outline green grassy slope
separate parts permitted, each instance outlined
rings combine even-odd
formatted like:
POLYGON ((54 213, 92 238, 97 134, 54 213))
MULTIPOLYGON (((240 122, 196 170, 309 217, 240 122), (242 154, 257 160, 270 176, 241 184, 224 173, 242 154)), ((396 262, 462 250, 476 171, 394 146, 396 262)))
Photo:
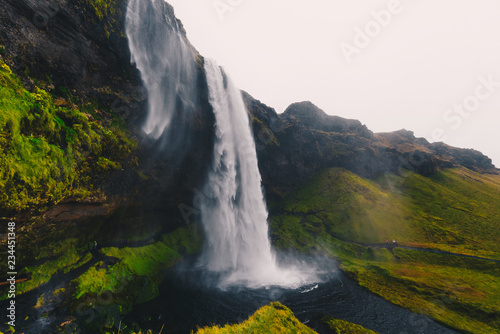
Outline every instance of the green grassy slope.
MULTIPOLYGON (((301 226, 295 233, 307 232, 305 238, 328 234, 340 239, 363 243, 383 243, 388 239, 395 239, 408 245, 423 246, 473 255, 500 258, 500 232, 497 225, 500 220, 500 175, 484 175, 462 168, 442 171, 429 178, 416 174, 410 174, 405 178, 397 176, 383 177, 375 181, 366 180, 348 171, 341 169, 330 169, 321 173, 303 188, 291 194, 281 203, 275 206, 273 211, 278 213, 272 219, 273 233, 277 243, 283 247, 291 246, 295 242, 300 242, 300 238, 289 239, 291 230, 285 230, 292 226, 301 226)), ((298 244, 293 246, 302 247, 298 244)))
POLYGON ((391 176, 374 181, 364 179, 343 169, 331 169, 323 172, 303 188, 291 194, 282 202, 274 206, 271 229, 274 244, 281 248, 297 248, 305 252, 324 252, 340 260, 342 269, 357 280, 364 287, 394 303, 431 317, 452 327, 471 333, 496 333, 500 331, 500 310, 499 295, 500 267, 498 263, 455 256, 398 248, 391 251, 375 244, 384 244, 386 239, 397 239, 401 245, 429 248, 496 259, 500 259, 498 223, 500 219, 500 177, 496 175, 482 175, 466 169, 448 169, 428 178, 413 174, 402 177, 391 176))

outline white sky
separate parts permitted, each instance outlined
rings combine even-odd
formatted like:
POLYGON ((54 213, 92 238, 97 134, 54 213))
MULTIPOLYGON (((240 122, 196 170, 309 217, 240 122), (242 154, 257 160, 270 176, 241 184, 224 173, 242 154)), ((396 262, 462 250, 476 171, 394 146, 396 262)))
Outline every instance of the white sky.
POLYGON ((405 128, 431 141, 442 141, 443 136, 432 136, 435 130, 439 128, 446 137, 445 142, 453 146, 476 149, 487 155, 500 167, 500 47, 500 1, 496 0, 341 0, 168 0, 185 26, 190 41, 204 56, 213 58, 226 69, 238 86, 280 113, 291 103, 310 100, 329 114, 358 119, 374 132, 392 131, 405 128), (369 46, 358 45, 359 54, 353 54, 350 64, 341 49, 342 43, 355 46, 356 28, 363 30, 372 27, 369 46), (396 6, 389 23, 384 27, 377 23, 371 13, 385 10, 392 6, 396 6), (469 112, 459 113, 447 110, 463 103, 469 103, 469 112), (489 78, 499 83, 496 87, 485 87, 478 78, 489 78), (217 13, 216 4, 226 7, 227 11, 217 13))

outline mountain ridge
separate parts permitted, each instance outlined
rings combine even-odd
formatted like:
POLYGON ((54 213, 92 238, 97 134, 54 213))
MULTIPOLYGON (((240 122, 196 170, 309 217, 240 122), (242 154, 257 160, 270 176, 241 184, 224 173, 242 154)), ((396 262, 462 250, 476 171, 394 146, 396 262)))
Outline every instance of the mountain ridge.
POLYGON ((283 192, 288 192, 325 168, 336 167, 345 168, 363 177, 373 179, 388 173, 402 174, 406 170, 414 171, 425 176, 432 175, 442 169, 462 166, 481 173, 500 173, 488 157, 475 150, 456 148, 443 143, 429 143, 426 139, 415 137, 412 131, 402 130, 386 133, 374 133, 359 121, 329 115, 309 101, 293 103, 281 114, 277 114, 275 110, 243 92, 244 98, 249 112, 253 117, 252 121, 261 171, 269 195, 279 198, 283 192))
MULTIPOLYGON (((181 256, 196 256, 202 244, 199 209, 204 181, 213 157, 214 121, 203 65, 204 59, 191 44, 192 62, 196 67, 197 97, 191 115, 176 109, 173 132, 154 140, 143 134, 141 129, 147 110, 147 97, 141 89, 141 78, 130 57, 124 34, 126 1, 75 0, 70 2, 37 0, 4 0, 0 4, 0 93, 9 98, 0 102, 0 176, 0 186, 15 184, 14 193, 33 205, 13 209, 0 202, 0 221, 15 221, 18 229, 18 262, 24 264, 22 291, 44 292, 50 307, 62 298, 64 307, 72 312, 81 306, 90 311, 95 307, 89 300, 103 291, 114 293, 114 301, 94 323, 74 322, 94 333, 96 328, 112 319, 115 326, 135 305, 157 297, 162 274, 181 256), (60 292, 47 289, 59 273, 79 268, 91 258, 93 253, 108 255, 106 261, 88 263, 91 268, 60 292), (57 180, 62 171, 72 168, 75 181, 52 187, 46 180, 57 180), (125 292, 117 282, 122 280, 130 285, 125 292), (45 151, 57 154, 57 162, 45 155, 45 151), (99 250, 90 251, 89 245, 98 243, 99 250), (76 192, 64 193, 78 186, 84 187, 76 192), (32 21, 38 13, 45 21, 32 21), (25 159, 31 151, 36 159, 25 159)), ((478 233, 478 222, 489 217, 497 192, 483 190, 485 182, 497 189, 499 172, 488 157, 477 151, 451 147, 443 143, 431 143, 407 130, 375 134, 359 121, 329 115, 309 101, 293 103, 281 114, 242 91, 255 141, 262 181, 270 211, 270 230, 274 245, 302 250, 306 247, 326 246, 321 250, 334 257, 346 253, 344 265, 361 278, 366 285, 373 281, 367 273, 375 268, 377 275, 390 276, 405 297, 414 293, 434 297, 440 290, 427 282, 401 283, 396 260, 387 249, 379 250, 350 245, 334 237, 380 243, 384 238, 397 237, 404 241, 460 251, 494 253, 498 248, 482 246, 485 241, 493 245, 496 237, 485 223, 478 233), (467 203, 472 193, 486 204, 467 203), (318 234, 331 244, 319 243, 318 234), (374 261, 366 265, 359 256, 374 261)), ((173 8, 165 3, 166 26, 187 39, 184 29, 174 15, 173 8)), ((405 274, 411 273, 413 255, 396 250, 395 254, 406 255, 405 274)), ((0 256, 7 258, 6 236, 2 234, 0 256)), ((55 327, 67 320, 61 316, 55 327)), ((386 282, 380 279, 374 290, 386 282)), ((37 317, 30 317, 25 323, 36 321, 37 317)), ((474 290, 464 289, 474 297, 474 290)))

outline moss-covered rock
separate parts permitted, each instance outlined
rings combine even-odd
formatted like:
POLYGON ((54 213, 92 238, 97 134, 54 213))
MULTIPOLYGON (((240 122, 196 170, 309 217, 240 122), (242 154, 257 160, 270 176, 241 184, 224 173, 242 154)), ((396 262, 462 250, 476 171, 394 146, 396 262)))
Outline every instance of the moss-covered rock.
POLYGON ((198 330, 196 334, 243 333, 247 334, 252 333, 303 333, 314 334, 316 332, 300 322, 294 315, 290 309, 278 302, 274 302, 269 305, 263 307, 258 310, 247 320, 239 324, 233 325, 206 327, 198 330))
POLYGON ((325 317, 321 320, 326 324, 333 330, 335 334, 376 334, 376 332, 367 329, 359 325, 348 322, 348 321, 336 319, 331 317, 325 317))
POLYGON ((21 82, 6 64, 0 59, 0 213, 13 212, 56 204, 67 197, 87 197, 100 192, 99 183, 124 163, 136 145, 135 141, 129 137, 118 127, 111 129, 94 120, 76 105, 63 106, 47 91, 36 86, 32 92, 27 91, 21 82))

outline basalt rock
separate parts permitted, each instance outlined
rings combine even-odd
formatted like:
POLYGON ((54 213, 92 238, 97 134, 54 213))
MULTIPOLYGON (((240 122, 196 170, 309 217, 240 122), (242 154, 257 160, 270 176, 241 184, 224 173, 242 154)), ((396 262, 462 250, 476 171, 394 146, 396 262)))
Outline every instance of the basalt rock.
POLYGON ((373 133, 358 121, 328 115, 322 110, 310 102, 295 103, 288 107, 283 114, 278 115, 275 110, 254 99, 248 93, 243 94, 249 112, 252 116, 252 123, 263 181, 269 198, 279 197, 284 192, 294 189, 324 168, 339 167, 345 168, 361 176, 373 179, 388 173, 401 174, 408 170, 416 172, 424 176, 430 176, 441 169, 462 166, 478 172, 491 173, 498 173, 491 160, 478 151, 455 148, 442 143, 429 143, 425 138, 416 138, 411 131, 403 130, 387 133, 373 133))

